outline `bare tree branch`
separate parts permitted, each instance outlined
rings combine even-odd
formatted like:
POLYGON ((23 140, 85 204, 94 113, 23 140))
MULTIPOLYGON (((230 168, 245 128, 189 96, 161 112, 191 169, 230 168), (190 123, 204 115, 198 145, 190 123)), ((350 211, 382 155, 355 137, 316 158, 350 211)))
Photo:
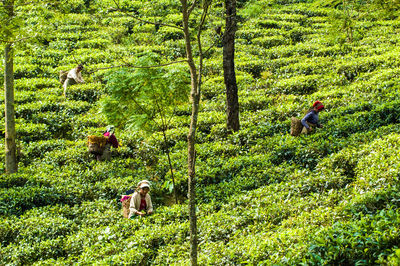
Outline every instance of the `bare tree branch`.
MULTIPOLYGON (((20 3, 17 5, 18 4, 10 5, 4 5, 4 4, 1 6, 0 7, 4 7, 7 8, 11 7, 16 8, 16 7, 25 6, 35 3, 35 1, 32 1, 24 3, 20 3)), ((4 2, 3 0, 2 2, 4 2)))
POLYGON ((198 0, 194 0, 193 4, 189 7, 188 11, 188 15, 189 17, 191 13, 194 9, 198 2, 198 0))
POLYGON ((201 35, 206 18, 208 13, 208 9, 211 3, 211 1, 205 0, 203 6, 203 11, 202 13, 200 22, 198 27, 197 38, 199 50, 199 63, 198 82, 198 93, 200 96, 201 88, 201 82, 203 66, 203 56, 204 54, 202 48, 201 39, 201 35))
POLYGON ((141 19, 123 10, 115 0, 113 0, 113 1, 117 7, 116 9, 112 9, 109 11, 119 11, 132 18, 141 22, 154 25, 158 25, 163 26, 175 28, 183 31, 183 28, 174 25, 162 23, 157 22, 153 22, 141 19))
POLYGON ((79 65, 80 64, 76 59, 74 55, 72 53, 72 55, 74 59, 75 63, 79 65))
POLYGON ((116 68, 123 67, 136 68, 140 69, 141 67, 142 69, 149 68, 154 68, 166 66, 178 63, 187 62, 187 60, 179 60, 181 61, 176 61, 163 64, 148 66, 134 66, 130 64, 129 63, 115 66, 106 67, 102 68, 98 68, 93 70, 87 73, 91 74, 97 71, 102 70, 116 68))
POLYGON ((11 44, 26 40, 34 37, 26 37, 24 38, 23 38, 15 40, 9 41, 0 39, 0 42, 11 44))

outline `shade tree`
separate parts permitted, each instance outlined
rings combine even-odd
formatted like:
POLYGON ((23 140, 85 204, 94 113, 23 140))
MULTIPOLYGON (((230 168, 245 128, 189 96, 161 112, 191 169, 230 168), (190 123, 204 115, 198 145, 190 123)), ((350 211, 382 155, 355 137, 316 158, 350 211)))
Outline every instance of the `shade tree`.
POLYGON ((136 64, 136 68, 123 68, 116 71, 112 71, 106 76, 108 95, 102 102, 102 111, 106 116, 109 122, 119 127, 152 133, 161 131, 163 136, 163 150, 167 155, 172 181, 175 199, 178 204, 178 198, 175 183, 173 165, 171 161, 169 140, 167 134, 171 121, 178 106, 187 102, 187 92, 189 84, 189 76, 183 65, 172 65, 164 67, 153 67, 159 65, 161 57, 153 53, 149 53, 138 58, 136 64))

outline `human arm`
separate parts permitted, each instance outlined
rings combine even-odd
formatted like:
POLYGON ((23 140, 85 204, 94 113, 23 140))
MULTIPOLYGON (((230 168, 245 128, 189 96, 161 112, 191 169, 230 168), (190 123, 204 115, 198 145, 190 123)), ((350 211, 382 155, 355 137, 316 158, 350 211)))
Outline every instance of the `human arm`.
POLYGON ((153 211, 153 207, 150 195, 148 194, 147 193, 146 198, 147 210, 147 214, 151 214, 153 211))
POLYGON ((85 82, 82 77, 81 72, 77 72, 76 78, 75 81, 79 83, 84 83, 85 82))
POLYGON ((130 205, 129 210, 130 208, 129 218, 130 218, 134 215, 139 215, 143 216, 143 214, 136 209, 140 207, 137 207, 136 204, 138 195, 140 198, 140 196, 136 191, 131 198, 130 205))
POLYGON ((301 121, 301 122, 304 127, 306 127, 307 130, 310 130, 311 129, 309 125, 307 124, 307 120, 312 116, 312 112, 308 112, 310 113, 307 113, 301 121))
POLYGON ((319 118, 318 116, 317 123, 316 124, 318 128, 323 128, 323 125, 319 122, 319 118))

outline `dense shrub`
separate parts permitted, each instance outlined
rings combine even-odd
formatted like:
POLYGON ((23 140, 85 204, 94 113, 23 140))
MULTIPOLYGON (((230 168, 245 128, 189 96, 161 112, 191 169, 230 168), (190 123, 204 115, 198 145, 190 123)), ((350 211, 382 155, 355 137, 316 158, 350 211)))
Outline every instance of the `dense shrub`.
POLYGON ((15 89, 18 90, 28 90, 35 91, 40 90, 46 88, 52 88, 61 86, 59 81, 55 79, 45 78, 31 78, 29 79, 17 79, 15 82, 15 89))
MULTIPOLYGON (((379 127, 388 125, 396 123, 399 123, 397 114, 400 112, 397 101, 393 101, 381 105, 372 110, 368 112, 359 112, 346 116, 346 121, 342 122, 337 122, 336 127, 329 129, 331 135, 335 137, 346 137, 352 134, 356 133, 360 131, 367 131, 375 129, 379 127)), ((341 120, 341 118, 335 118, 330 121, 332 122, 341 120)))
POLYGON ((47 112, 52 112, 59 113, 64 112, 67 116, 71 116, 82 113, 89 110, 90 106, 88 103, 80 101, 75 101, 63 102, 59 101, 59 97, 55 96, 51 96, 47 98, 47 102, 44 98, 43 101, 35 102, 27 103, 29 104, 19 105, 16 109, 16 117, 19 118, 30 119, 38 121, 40 120, 39 116, 45 117, 47 112))
POLYGON ((391 249, 394 245, 398 245, 399 234, 397 229, 400 222, 400 215, 398 210, 383 210, 378 213, 373 215, 359 216, 357 220, 351 221, 347 223, 336 223, 330 228, 319 231, 313 242, 309 246, 309 251, 306 259, 312 263, 321 264, 355 264, 359 263, 368 264, 372 264, 376 263, 377 259, 381 259, 385 258, 391 253, 391 249))
POLYGON ((211 99, 216 96, 219 95, 225 91, 225 86, 223 77, 218 76, 218 77, 208 79, 208 80, 204 82, 203 87, 203 97, 206 99, 211 99))
POLYGON ((297 95, 311 94, 317 90, 323 83, 326 77, 322 75, 314 75, 302 76, 298 75, 298 76, 292 78, 280 80, 277 82, 273 89, 276 93, 285 94, 295 94, 297 95))
POLYGON ((34 142, 30 142, 28 147, 22 151, 22 158, 19 159, 23 162, 28 163, 29 163, 33 160, 39 158, 43 158, 47 152, 57 149, 65 149, 66 145, 67 145, 66 141, 62 140, 41 140, 43 141, 34 142))
POLYGON ((252 41, 253 44, 265 48, 269 48, 282 45, 287 44, 287 39, 282 36, 281 36, 277 35, 279 36, 274 36, 268 37, 270 36, 265 36, 257 38, 253 38, 252 41))
MULTIPOLYGON (((238 1, 238 25, 235 60, 240 104, 240 131, 228 132, 225 119, 225 86, 223 78, 221 41, 216 40, 216 25, 223 25, 224 6, 216 2, 203 28, 204 58, 202 93, 196 138, 196 162, 199 251, 199 265, 218 265, 395 264, 399 261, 399 187, 398 152, 400 131, 398 41, 400 23, 395 20, 383 20, 375 14, 357 13, 356 30, 361 32, 352 43, 335 43, 329 13, 343 11, 311 6, 308 0, 277 0, 273 1, 238 1), (323 101, 327 109, 319 116, 324 127, 311 134, 294 137, 289 134, 291 116, 301 117, 315 100, 323 101)), ((187 204, 187 136, 191 111, 191 105, 177 106, 166 132, 176 186, 181 204, 175 204, 172 195, 172 182, 161 131, 148 135, 125 128, 116 128, 116 135, 122 146, 111 150, 111 161, 98 162, 87 150, 87 135, 102 135, 108 122, 99 111, 98 100, 104 95, 105 74, 115 71, 112 67, 127 63, 135 65, 136 57, 151 52, 161 55, 165 62, 181 60, 186 54, 182 32, 174 28, 160 26, 161 22, 181 27, 180 2, 171 0, 145 1, 118 1, 134 17, 156 23, 148 24, 114 10, 114 1, 75 0, 67 4, 51 3, 40 13, 29 3, 19 9, 27 26, 36 25, 43 16, 51 35, 38 31, 37 42, 24 41, 15 46, 15 81, 19 172, 12 175, 0 174, 0 265, 138 264, 149 265, 189 264, 189 224, 187 204), (150 180, 155 213, 151 216, 132 220, 122 219, 120 196, 144 179, 150 180), (74 68, 78 60, 85 64, 84 78, 87 83, 69 87, 64 99, 57 72, 74 68)), ((192 31, 199 16, 195 8, 190 25, 192 31)), ((0 171, 4 172, 5 153, 1 153, 0 171)), ((199 56, 196 43, 193 47, 194 56, 199 56)), ((0 103, 4 109, 4 95, 0 95, 0 103)), ((4 140, 0 146, 4 150, 4 140)))
POLYGON ((48 205, 52 205, 58 202, 62 196, 61 194, 51 187, 33 186, 26 186, 22 187, 17 187, 10 189, 1 189, 0 192, 1 203, 0 206, 0 215, 19 215, 23 213, 23 212, 32 208, 37 207, 48 205))
POLYGON ((22 142, 31 143, 29 142, 43 140, 47 140, 51 138, 51 135, 46 124, 34 123, 29 122, 22 120, 17 120, 20 122, 17 122, 16 127, 16 134, 18 139, 22 142))
POLYGON ((31 64, 25 63, 27 64, 20 64, 15 66, 14 73, 14 79, 29 78, 46 77, 50 77, 52 74, 52 68, 44 65, 35 64, 31 64))
POLYGON ((95 84, 79 84, 74 86, 70 86, 67 91, 67 96, 66 94, 67 99, 75 101, 86 101, 90 103, 92 103, 96 101, 100 98, 100 96, 104 94, 104 88, 102 88, 101 84, 97 83, 93 83, 95 84))
POLYGON ((265 70, 265 66, 263 61, 259 59, 255 58, 253 58, 253 60, 246 61, 242 61, 242 62, 237 64, 237 69, 241 71, 246 72, 250 74, 255 78, 259 78, 260 77, 262 72, 265 70))

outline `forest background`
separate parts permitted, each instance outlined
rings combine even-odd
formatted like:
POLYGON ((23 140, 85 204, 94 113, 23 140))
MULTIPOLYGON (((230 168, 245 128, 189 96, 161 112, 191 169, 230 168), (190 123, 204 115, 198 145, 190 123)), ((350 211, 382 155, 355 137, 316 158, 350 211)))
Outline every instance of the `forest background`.
MULTIPOLYGON (((240 130, 231 133, 226 126, 226 99, 223 75, 221 31, 225 30, 224 2, 213 0, 203 29, 204 61, 196 140, 196 177, 198 237, 198 263, 202 265, 242 265, 385 264, 396 265, 400 264, 400 192, 399 188, 400 130, 400 68, 398 44, 400 40, 399 2, 395 1, 337 1, 270 0, 266 1, 237 1, 237 23, 235 60, 240 112, 240 130), (324 128, 306 136, 290 137, 290 116, 301 117, 316 99, 322 101, 327 109, 319 115, 324 128)), ((189 102, 190 76, 186 58, 182 28, 181 2, 173 0, 143 1, 119 1, 120 12, 114 1, 75 0, 67 1, 15 2, 15 27, 7 28, 2 20, 1 48, 10 43, 2 37, 13 35, 15 106, 18 173, 5 174, 5 155, 1 152, 0 177, 0 263, 13 265, 126 264, 190 264, 187 140, 192 109, 189 102), (173 106, 166 105, 169 116, 165 127, 157 127, 163 118, 155 116, 153 122, 134 108, 127 126, 124 110, 130 110, 128 104, 111 116, 120 120, 110 120, 112 93, 115 88, 130 89, 132 80, 137 82, 139 104, 152 111, 150 92, 179 91, 173 106), (120 196, 143 179, 151 180, 155 214, 146 218, 130 220, 122 218, 120 196), (116 134, 122 146, 112 152, 112 160, 103 162, 95 161, 87 151, 87 135, 101 135, 110 122, 116 122, 116 134), (86 83, 69 87, 65 99, 58 78, 59 71, 74 68, 78 62, 86 64, 83 74, 86 83), (161 68, 135 68, 155 64, 168 64, 161 68), (172 174, 179 202, 175 204, 172 174), (163 23, 179 27, 163 27, 163 23)), ((195 26, 202 11, 195 10, 189 26, 195 26)), ((194 61, 199 62, 198 46, 194 46, 194 61)), ((1 94, 0 101, 4 109, 5 99, 1 94)), ((3 132, 5 113, 1 113, 3 132)))

